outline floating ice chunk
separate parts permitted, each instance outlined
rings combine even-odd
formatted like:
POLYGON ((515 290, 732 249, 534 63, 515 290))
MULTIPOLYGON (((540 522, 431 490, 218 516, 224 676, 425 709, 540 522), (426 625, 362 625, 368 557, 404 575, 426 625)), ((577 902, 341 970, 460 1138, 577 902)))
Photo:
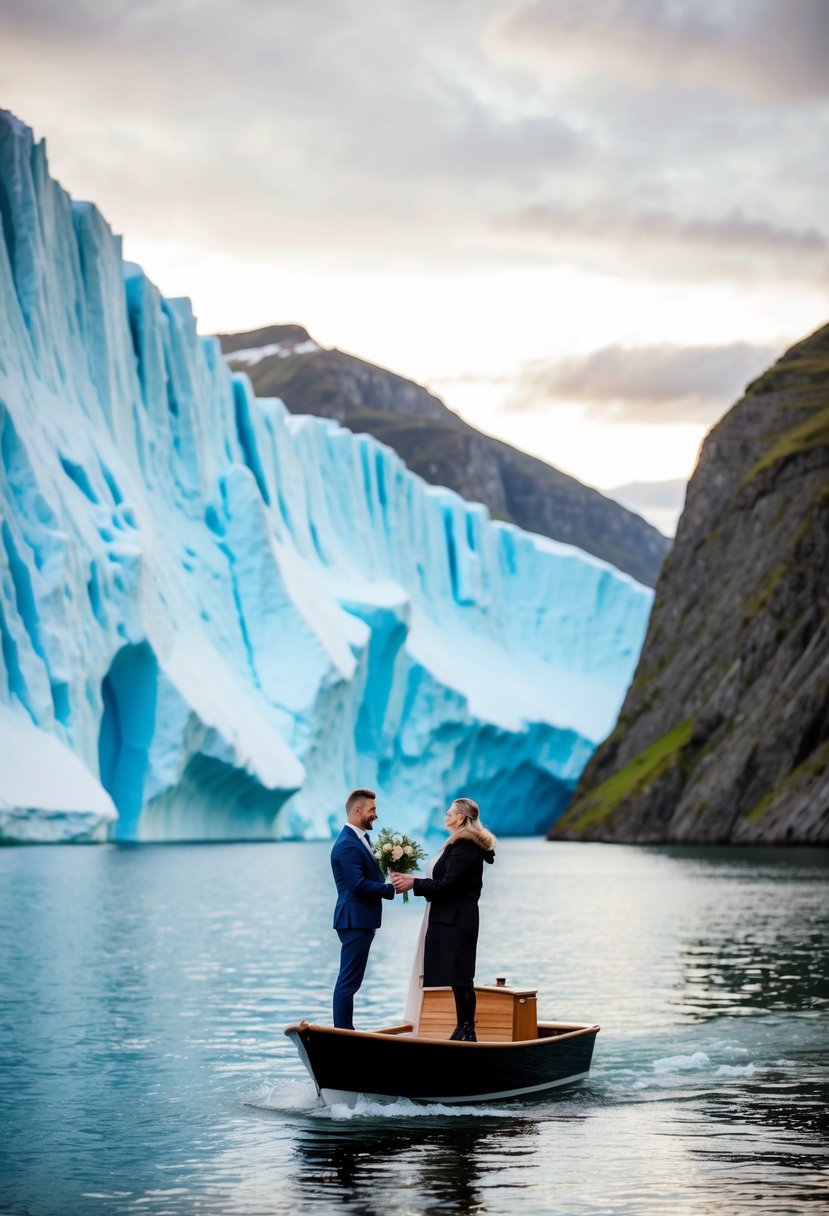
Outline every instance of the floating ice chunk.
POLYGON ((32 843, 105 840, 106 826, 116 820, 116 809, 111 798, 78 757, 54 735, 36 727, 22 714, 0 704, 0 840, 14 840, 32 843))

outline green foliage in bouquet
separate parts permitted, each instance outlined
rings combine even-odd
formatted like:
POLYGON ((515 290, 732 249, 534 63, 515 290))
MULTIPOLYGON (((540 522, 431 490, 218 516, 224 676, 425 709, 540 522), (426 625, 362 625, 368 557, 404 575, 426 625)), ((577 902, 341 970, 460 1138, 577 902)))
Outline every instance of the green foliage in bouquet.
MULTIPOLYGON (((403 834, 384 827, 379 833, 373 851, 383 874, 387 879, 390 869, 406 874, 419 869, 421 863, 428 855, 422 845, 403 834)), ((403 902, 408 903, 408 892, 403 892, 403 902)))

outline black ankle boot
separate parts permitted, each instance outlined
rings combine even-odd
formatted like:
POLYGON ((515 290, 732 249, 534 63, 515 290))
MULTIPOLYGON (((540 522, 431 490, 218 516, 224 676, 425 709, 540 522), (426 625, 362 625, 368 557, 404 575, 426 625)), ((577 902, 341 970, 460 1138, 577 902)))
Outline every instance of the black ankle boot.
POLYGON ((455 1027, 453 1033, 449 1037, 451 1041, 455 1041, 462 1040, 464 1036, 464 1027, 460 1024, 455 1027))
POLYGON ((462 1041, 478 1042, 475 1030, 474 1022, 465 1022, 461 1028, 461 1032, 458 1038, 462 1041))

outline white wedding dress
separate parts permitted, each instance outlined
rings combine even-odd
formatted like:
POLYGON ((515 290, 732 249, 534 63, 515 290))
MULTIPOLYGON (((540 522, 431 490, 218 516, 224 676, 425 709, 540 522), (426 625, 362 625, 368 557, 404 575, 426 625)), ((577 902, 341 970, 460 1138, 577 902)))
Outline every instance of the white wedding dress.
MULTIPOLYGON (((425 941, 429 920, 431 903, 426 901, 414 957, 404 1013, 404 1021, 412 1023, 414 1035, 418 1034, 423 998, 423 985, 425 941)), ((431 878, 435 864, 442 855, 443 849, 428 863, 424 877, 431 878)))

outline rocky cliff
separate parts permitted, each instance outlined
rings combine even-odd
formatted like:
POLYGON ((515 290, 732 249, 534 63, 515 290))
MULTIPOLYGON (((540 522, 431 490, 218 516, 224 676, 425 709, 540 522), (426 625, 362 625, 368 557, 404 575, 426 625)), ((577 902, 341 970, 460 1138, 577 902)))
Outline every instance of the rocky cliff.
POLYGON ((616 566, 651 587, 671 543, 641 517, 549 465, 481 433, 463 421, 424 387, 338 350, 321 350, 300 325, 281 325, 241 334, 220 335, 222 348, 232 367, 248 372, 258 397, 280 397, 292 413, 315 414, 335 419, 353 431, 369 433, 395 450, 412 470, 431 484, 449 486, 470 502, 484 502, 493 517, 576 546, 616 566))
POLYGON ((790 350, 752 385, 706 440, 688 492, 673 551, 664 564, 639 665, 615 729, 586 767, 569 810, 549 832, 557 838, 637 842, 679 841, 706 842, 829 843, 829 324, 790 350))

